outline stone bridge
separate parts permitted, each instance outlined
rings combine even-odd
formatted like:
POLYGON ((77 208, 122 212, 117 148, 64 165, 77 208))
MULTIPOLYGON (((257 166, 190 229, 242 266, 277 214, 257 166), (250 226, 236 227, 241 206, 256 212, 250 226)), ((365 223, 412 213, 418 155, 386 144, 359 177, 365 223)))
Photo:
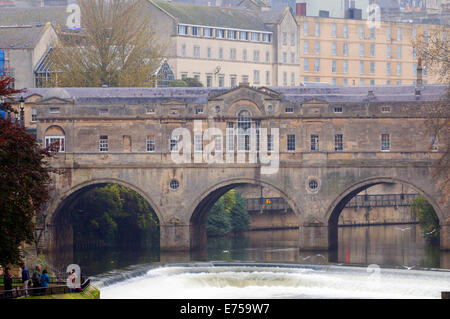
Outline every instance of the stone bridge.
POLYGON ((61 150, 51 161, 51 165, 62 172, 54 175, 55 187, 51 201, 45 211, 45 228, 39 244, 48 250, 72 244, 73 236, 69 213, 78 196, 90 188, 107 183, 117 183, 131 188, 143 196, 153 208, 160 221, 160 246, 162 250, 187 250, 202 247, 206 242, 206 216, 215 201, 232 188, 246 184, 261 185, 278 191, 299 219, 299 250, 325 250, 336 246, 338 216, 349 200, 365 189, 381 183, 402 183, 410 186, 430 202, 440 220, 442 249, 450 249, 450 200, 440 185, 441 177, 434 175, 433 164, 442 154, 442 146, 428 131, 425 124, 424 107, 435 102, 444 91, 442 86, 408 87, 340 87, 254 88, 243 84, 233 89, 187 88, 79 88, 33 89, 26 92, 26 102, 37 109, 37 137, 44 144, 59 141, 61 150), (265 161, 261 154, 265 149, 272 163, 265 161), (271 172, 263 171, 269 164, 277 169, 271 172), (185 129, 181 134, 172 134, 177 127, 185 129), (183 156, 183 162, 176 161, 174 155, 183 156), (267 128, 271 137, 266 136, 263 128, 267 128))

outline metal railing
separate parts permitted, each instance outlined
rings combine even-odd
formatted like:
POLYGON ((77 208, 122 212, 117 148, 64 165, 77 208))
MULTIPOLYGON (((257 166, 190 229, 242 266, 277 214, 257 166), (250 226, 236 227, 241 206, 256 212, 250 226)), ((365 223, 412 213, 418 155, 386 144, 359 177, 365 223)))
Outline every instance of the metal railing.
MULTIPOLYGON (((75 288, 70 290, 65 281, 53 282, 57 285, 50 285, 47 287, 36 287, 24 289, 23 290, 22 286, 14 288, 10 290, 6 290, 0 291, 0 299, 10 299, 22 297, 33 296, 39 296, 59 294, 76 293, 82 292, 90 286, 91 281, 90 277, 81 284, 80 288, 75 288)), ((49 283, 52 284, 52 282, 49 283)))

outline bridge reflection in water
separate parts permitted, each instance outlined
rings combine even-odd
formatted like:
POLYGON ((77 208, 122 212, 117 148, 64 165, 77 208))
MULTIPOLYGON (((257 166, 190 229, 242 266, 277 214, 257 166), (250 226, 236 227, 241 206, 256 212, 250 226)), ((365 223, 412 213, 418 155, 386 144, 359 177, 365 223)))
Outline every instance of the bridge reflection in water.
POLYGON ((208 238, 206 249, 187 252, 163 252, 156 248, 100 249, 74 249, 73 251, 55 252, 51 253, 51 260, 54 265, 58 264, 62 266, 72 263, 78 263, 86 274, 98 274, 138 264, 169 263, 196 261, 237 261, 278 262, 308 264, 326 264, 330 263, 350 265, 362 265, 376 264, 382 267, 404 268, 408 267, 421 268, 437 268, 450 269, 450 252, 426 244, 422 237, 422 233, 418 225, 390 225, 380 226, 339 227, 338 233, 339 239, 339 245, 337 250, 325 252, 303 252, 298 249, 298 229, 251 231, 239 237, 217 238, 208 238))

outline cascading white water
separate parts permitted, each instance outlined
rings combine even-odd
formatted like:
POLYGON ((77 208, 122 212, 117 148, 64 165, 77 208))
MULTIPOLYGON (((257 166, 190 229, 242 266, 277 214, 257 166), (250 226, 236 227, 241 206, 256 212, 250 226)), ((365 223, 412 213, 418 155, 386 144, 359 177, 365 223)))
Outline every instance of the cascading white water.
POLYGON ((133 278, 101 288, 101 299, 150 298, 178 299, 195 298, 208 299, 225 298, 242 299, 249 298, 253 299, 266 298, 440 298, 441 292, 450 290, 450 272, 444 271, 387 269, 339 266, 303 266, 253 265, 228 265, 209 266, 199 265, 177 265, 152 269, 143 276, 133 278))

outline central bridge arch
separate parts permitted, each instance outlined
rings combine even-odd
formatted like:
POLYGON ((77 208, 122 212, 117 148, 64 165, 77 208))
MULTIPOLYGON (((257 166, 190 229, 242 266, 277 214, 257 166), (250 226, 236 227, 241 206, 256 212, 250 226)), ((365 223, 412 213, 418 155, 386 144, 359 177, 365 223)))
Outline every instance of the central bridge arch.
POLYGON ((196 248, 204 247, 206 242, 206 218, 210 210, 219 198, 232 189, 247 184, 262 186, 274 189, 279 192, 300 220, 302 214, 301 209, 293 199, 292 194, 287 194, 284 190, 270 182, 266 181, 247 178, 236 178, 231 180, 222 181, 205 190, 193 201, 188 210, 191 214, 189 218, 190 238, 190 247, 195 249, 196 248))

